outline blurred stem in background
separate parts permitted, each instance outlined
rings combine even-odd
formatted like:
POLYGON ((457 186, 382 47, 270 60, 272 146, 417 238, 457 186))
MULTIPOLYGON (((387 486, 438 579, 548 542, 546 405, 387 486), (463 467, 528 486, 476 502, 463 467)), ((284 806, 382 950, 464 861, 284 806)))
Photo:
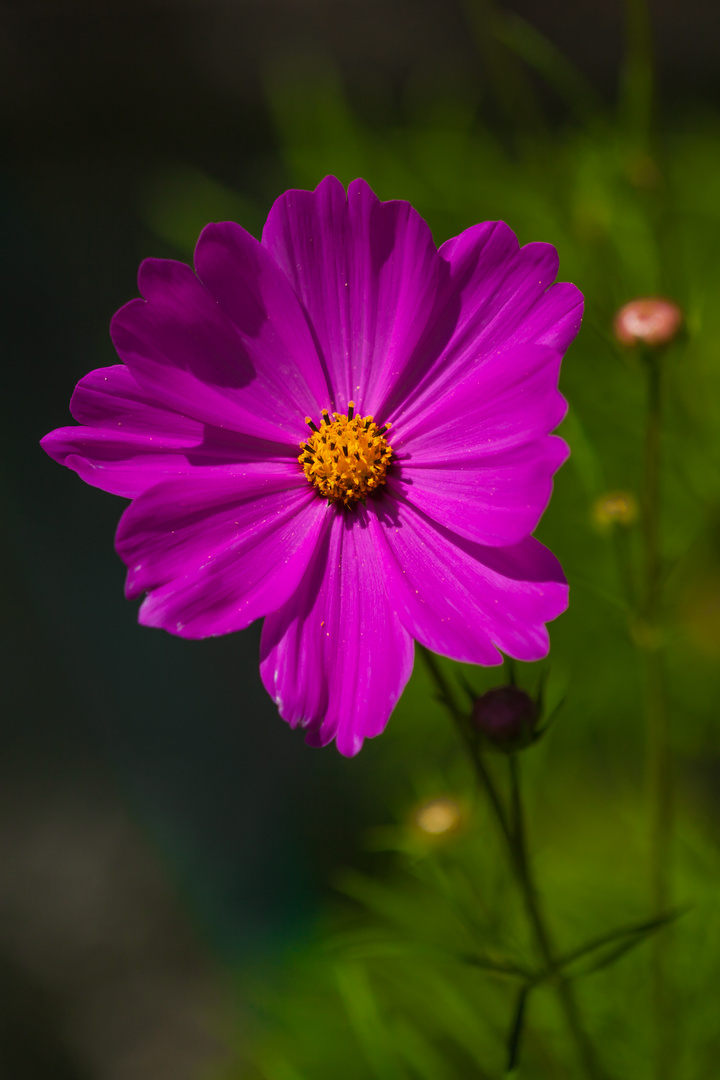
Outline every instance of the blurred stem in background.
POLYGON ((545 121, 523 65, 519 59, 515 42, 506 38, 502 31, 508 24, 506 13, 498 10, 493 0, 464 0, 469 23, 473 32, 481 61, 486 70, 489 84, 492 88, 494 103, 505 122, 506 131, 516 135, 530 131, 537 133, 545 130, 545 121))
MULTIPOLYGON (((465 743, 481 788, 487 796, 506 845, 514 876, 517 882, 530 928, 544 971, 544 975, 553 985, 579 1060, 588 1080, 607 1080, 583 1023, 572 984, 558 964, 558 954, 540 902, 527 850, 518 758, 516 753, 508 754, 512 811, 507 812, 495 782, 487 767, 468 714, 461 708, 436 656, 418 643, 417 647, 436 687, 439 699, 454 720, 465 743)), ((509 1070, 516 1066, 517 1045, 529 987, 522 990, 512 1038, 509 1070)))
MULTIPOLYGON (((672 878, 674 815, 674 788, 671 738, 662 637, 659 621, 662 605, 662 572, 660 530, 661 512, 662 349, 652 342, 639 342, 646 381, 646 406, 641 501, 641 528, 643 551, 643 572, 638 627, 634 636, 639 655, 647 737, 647 782, 649 803, 650 881, 651 904, 657 916, 667 913, 672 903, 672 878)), ((625 0, 626 49, 620 117, 635 153, 649 154, 653 140, 654 90, 654 69, 651 18, 647 0, 625 0)), ((652 993, 656 1035, 655 1050, 655 1075, 658 1080, 670 1080, 675 1075, 677 1056, 677 1018, 671 987, 671 933, 667 931, 655 937, 652 955, 652 993)))
POLYGON ((512 130, 547 134, 547 126, 531 81, 527 77, 525 66, 555 91, 560 99, 581 122, 593 124, 605 111, 604 102, 593 86, 566 56, 552 41, 517 14, 500 8, 490 0, 465 0, 465 10, 497 104, 512 130))
MULTIPOLYGON (((650 881, 652 906, 658 916, 669 911, 672 901, 672 876, 674 817, 674 789, 670 726, 666 688, 666 673, 658 620, 662 603, 662 574, 660 548, 661 491, 660 486, 662 375, 662 358, 657 349, 647 345, 643 347, 643 360, 647 381, 647 408, 644 441, 643 488, 641 502, 644 572, 641 633, 636 636, 642 670, 648 748, 647 771, 650 811, 650 881)), ((670 933, 666 931, 655 938, 652 956, 652 980, 656 1029, 656 1075, 659 1080, 668 1080, 674 1074, 677 1044, 677 1017, 670 990, 670 933)))

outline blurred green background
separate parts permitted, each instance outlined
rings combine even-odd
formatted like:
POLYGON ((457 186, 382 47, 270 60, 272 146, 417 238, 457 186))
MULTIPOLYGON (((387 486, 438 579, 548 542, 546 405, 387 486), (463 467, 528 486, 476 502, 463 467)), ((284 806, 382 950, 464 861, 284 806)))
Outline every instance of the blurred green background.
MULTIPOLYGON (((480 220, 504 218, 524 241, 549 240, 560 250, 561 280, 575 281, 587 298, 585 323, 563 366, 562 387, 571 407, 562 431, 573 449, 537 535, 559 555, 572 586, 570 611, 553 625, 550 661, 519 666, 518 681, 533 691, 545 673, 550 704, 563 703, 546 738, 525 754, 531 841, 538 878, 562 948, 654 915, 647 880, 647 787, 638 646, 616 555, 639 567, 638 529, 603 528, 593 507, 609 491, 639 492, 644 401, 643 367, 611 337, 613 312, 633 296, 662 293, 683 306, 685 331, 665 354, 662 638, 678 772, 675 897, 686 909, 673 928, 679 1077, 704 1079, 717 1074, 720 851, 720 259, 720 14, 715 3, 651 3, 655 59, 650 58, 636 5, 420 0, 190 0, 142 3, 6 3, 0 10, 3 47, 0 180, 7 439, 2 465, 3 720, 0 743, 0 1075, 135 1080, 208 1076, 273 1080, 450 1080, 502 1076, 516 986, 462 960, 473 947, 527 958, 529 948, 487 807, 474 790, 460 741, 418 669, 385 734, 353 761, 309 748, 281 722, 258 682, 258 631, 195 644, 140 628, 122 596, 123 569, 111 546, 122 502, 90 488, 43 457, 36 440, 65 422, 72 385, 89 369, 115 362, 106 327, 113 310, 136 294, 136 264, 148 254, 190 260, 197 233, 208 220, 235 219, 258 236, 271 201, 288 186, 312 187, 325 175, 364 176, 381 198, 408 198, 427 219, 438 243, 480 220), (458 830, 432 840, 412 825, 418 804, 441 795, 460 807, 458 830)), ((652 1077, 648 942, 576 983, 589 1027, 615 1077, 652 1077)), ((576 1076, 553 998, 541 987, 529 1002, 521 1076, 576 1076)), ((501 671, 466 670, 478 692, 498 683, 501 671)))

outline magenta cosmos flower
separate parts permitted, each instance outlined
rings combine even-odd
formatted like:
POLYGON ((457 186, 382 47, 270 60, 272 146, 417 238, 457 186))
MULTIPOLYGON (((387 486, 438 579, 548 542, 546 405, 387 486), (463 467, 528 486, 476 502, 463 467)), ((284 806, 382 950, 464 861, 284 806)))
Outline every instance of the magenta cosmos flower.
POLYGON ((522 247, 505 223, 480 223, 436 249, 426 222, 404 201, 381 203, 361 179, 345 190, 330 176, 314 192, 289 191, 273 205, 260 243, 234 223, 210 224, 202 231, 195 253, 195 271, 176 261, 147 259, 138 272, 141 296, 119 309, 110 331, 122 364, 92 372, 77 385, 70 409, 82 426, 57 429, 43 440, 45 451, 93 485, 133 500, 118 525, 117 549, 127 566, 127 597, 143 596, 139 622, 192 639, 238 631, 262 616, 261 675, 282 716, 315 746, 335 740, 341 753, 351 755, 383 728, 413 669, 413 640, 453 659, 485 665, 500 664, 499 649, 521 660, 537 660, 549 650, 546 623, 567 607, 567 586, 556 558, 530 535, 549 501, 554 473, 569 453, 562 440, 550 434, 566 411, 556 383, 562 354, 579 329, 583 299, 573 285, 553 284, 559 263, 553 246, 535 243, 522 247))

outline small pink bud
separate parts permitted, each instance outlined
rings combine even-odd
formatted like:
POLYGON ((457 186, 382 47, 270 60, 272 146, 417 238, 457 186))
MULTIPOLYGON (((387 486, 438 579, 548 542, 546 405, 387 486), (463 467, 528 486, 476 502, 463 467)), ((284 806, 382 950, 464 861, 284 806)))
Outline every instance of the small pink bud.
POLYGON ((537 708, 535 702, 524 690, 514 686, 505 686, 492 689, 475 700, 473 706, 473 725, 486 739, 500 749, 512 751, 523 747, 534 741, 534 728, 537 721, 537 708))
POLYGON ((682 313, 678 305, 667 299, 650 297, 635 299, 624 305, 617 313, 614 319, 613 327, 616 338, 624 345, 631 346, 641 343, 656 346, 667 344, 675 337, 682 323, 682 313))

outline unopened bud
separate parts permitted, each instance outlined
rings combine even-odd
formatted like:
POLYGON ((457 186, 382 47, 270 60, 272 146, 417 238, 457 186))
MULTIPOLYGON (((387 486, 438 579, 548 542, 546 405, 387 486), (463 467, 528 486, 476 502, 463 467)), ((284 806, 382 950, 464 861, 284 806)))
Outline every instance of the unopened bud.
POLYGON ((473 704, 473 725, 487 740, 498 748, 510 752, 520 749, 534 741, 534 730, 537 720, 537 707, 533 699, 523 690, 514 686, 505 686, 492 689, 476 699, 473 704))
POLYGON ((593 517, 596 523, 602 529, 606 529, 614 524, 625 526, 631 526, 638 518, 638 502, 631 492, 618 491, 607 493, 597 499, 593 505, 593 517))
POLYGON ((441 797, 426 802, 417 808, 414 816, 417 827, 424 833, 430 836, 439 836, 457 831, 463 815, 457 802, 449 798, 441 797))
POLYGON ((638 298, 624 305, 616 314, 613 324, 614 333, 620 343, 627 346, 642 344, 653 346, 665 345, 675 337, 682 323, 682 313, 678 305, 669 300, 661 298, 638 298))

